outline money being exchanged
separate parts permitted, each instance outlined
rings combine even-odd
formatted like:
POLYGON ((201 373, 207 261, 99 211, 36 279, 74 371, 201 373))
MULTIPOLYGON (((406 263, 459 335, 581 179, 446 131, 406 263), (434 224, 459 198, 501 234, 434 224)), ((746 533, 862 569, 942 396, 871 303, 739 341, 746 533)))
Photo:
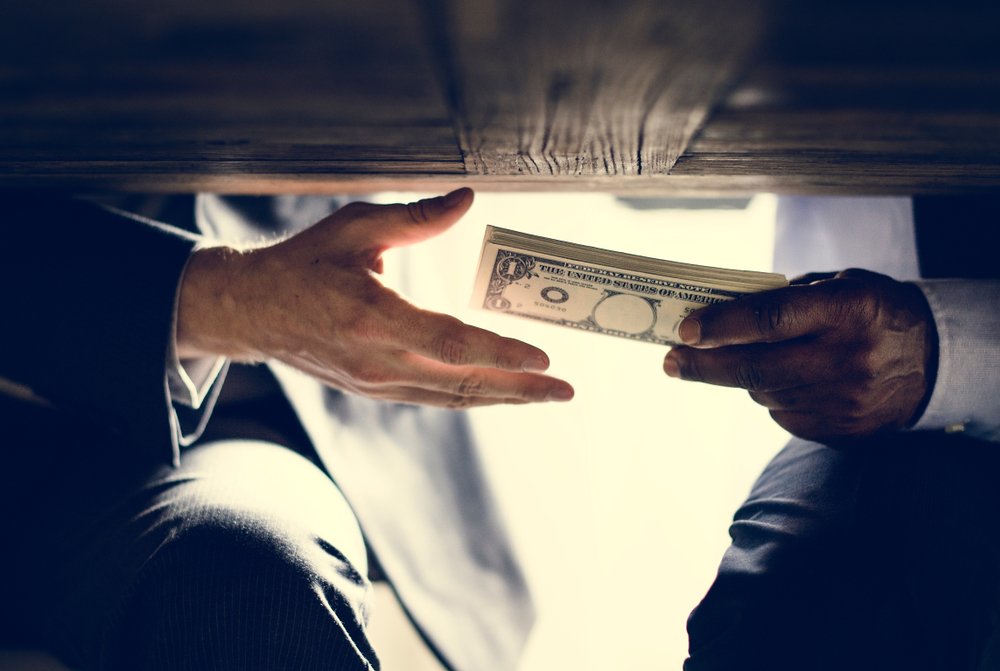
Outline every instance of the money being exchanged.
POLYGON ((664 345, 679 344, 678 327, 685 316, 706 305, 734 299, 747 294, 787 286, 788 280, 781 274, 726 269, 668 261, 596 248, 489 226, 486 230, 472 301, 475 308, 539 320, 578 329, 664 345))

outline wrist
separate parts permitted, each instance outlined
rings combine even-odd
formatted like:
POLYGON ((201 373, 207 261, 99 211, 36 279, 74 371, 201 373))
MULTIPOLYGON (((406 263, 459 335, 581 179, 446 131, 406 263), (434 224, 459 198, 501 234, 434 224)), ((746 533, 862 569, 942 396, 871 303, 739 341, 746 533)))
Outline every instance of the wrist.
POLYGON ((908 428, 914 426, 920 419, 928 405, 934 389, 937 375, 939 352, 939 346, 937 330, 932 310, 925 295, 919 286, 909 282, 903 283, 909 293, 911 309, 919 316, 917 320, 920 324, 916 341, 917 348, 922 349, 923 375, 924 393, 907 424, 908 428))
POLYGON ((228 247, 208 247, 194 252, 189 260, 182 278, 179 292, 176 331, 176 345, 179 358, 192 358, 208 356, 224 356, 243 362, 261 359, 244 340, 248 331, 245 327, 246 312, 240 296, 244 279, 239 269, 245 261, 244 253, 228 247))

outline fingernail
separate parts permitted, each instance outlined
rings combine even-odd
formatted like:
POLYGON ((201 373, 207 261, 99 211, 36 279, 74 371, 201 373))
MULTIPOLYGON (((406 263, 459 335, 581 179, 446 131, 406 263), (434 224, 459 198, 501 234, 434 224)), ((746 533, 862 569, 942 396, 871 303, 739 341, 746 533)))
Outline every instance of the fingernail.
POLYGON ((534 356, 525 360, 522 366, 522 371, 527 372, 543 372, 549 368, 550 363, 546 358, 539 356, 534 356))
POLYGON ((669 377, 676 378, 680 378, 680 370, 678 362, 673 354, 668 354, 665 359, 663 365, 664 371, 669 377))
POLYGON ((551 390, 548 395, 548 400, 559 401, 570 401, 574 396, 574 392, 572 388, 564 387, 558 387, 551 390))
POLYGON ((449 209, 457 206, 465 200, 468 189, 466 188, 460 188, 449 193, 444 196, 442 202, 445 207, 449 209))
POLYGON ((681 323, 678 329, 678 334, 683 343, 691 345, 696 344, 700 341, 701 333, 701 324, 697 319, 685 318, 681 323))

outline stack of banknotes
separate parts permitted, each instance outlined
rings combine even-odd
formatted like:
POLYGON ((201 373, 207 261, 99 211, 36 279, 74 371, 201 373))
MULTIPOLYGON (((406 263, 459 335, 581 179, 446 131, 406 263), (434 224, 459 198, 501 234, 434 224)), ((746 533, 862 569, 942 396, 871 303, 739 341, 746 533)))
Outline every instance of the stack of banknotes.
POLYGON ((473 307, 542 321, 583 330, 660 344, 678 344, 678 327, 683 318, 706 305, 734 299, 747 294, 787 286, 784 275, 712 267, 661 260, 575 244, 496 227, 487 227, 472 300, 473 307))

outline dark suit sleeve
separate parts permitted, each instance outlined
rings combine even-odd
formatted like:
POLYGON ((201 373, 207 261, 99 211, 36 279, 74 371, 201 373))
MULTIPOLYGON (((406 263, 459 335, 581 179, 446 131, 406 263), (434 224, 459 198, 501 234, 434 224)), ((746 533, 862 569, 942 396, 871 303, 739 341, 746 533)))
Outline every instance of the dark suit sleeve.
POLYGON ((177 460, 176 441, 166 382, 166 359, 172 334, 174 306, 179 281, 197 238, 180 230, 78 200, 17 195, 0 208, 0 322, 0 376, 50 401, 56 409, 78 416, 120 438, 142 460, 166 463, 177 460))

